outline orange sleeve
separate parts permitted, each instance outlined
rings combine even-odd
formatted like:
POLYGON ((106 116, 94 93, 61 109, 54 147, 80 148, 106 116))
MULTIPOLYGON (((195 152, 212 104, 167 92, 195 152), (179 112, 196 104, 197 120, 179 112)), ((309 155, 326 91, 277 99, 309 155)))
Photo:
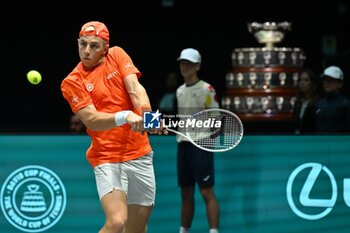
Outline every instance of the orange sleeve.
POLYGON ((74 114, 79 110, 89 105, 93 104, 93 102, 90 95, 89 94, 86 90, 83 84, 76 81, 72 79, 67 78, 65 79, 64 79, 61 85, 61 90, 64 97, 69 103, 74 114))
POLYGON ((113 52, 113 56, 115 57, 117 65, 121 73, 123 79, 128 75, 133 73, 137 75, 138 79, 141 75, 141 74, 139 70, 135 67, 130 57, 129 56, 122 48, 118 47, 114 47, 113 52))

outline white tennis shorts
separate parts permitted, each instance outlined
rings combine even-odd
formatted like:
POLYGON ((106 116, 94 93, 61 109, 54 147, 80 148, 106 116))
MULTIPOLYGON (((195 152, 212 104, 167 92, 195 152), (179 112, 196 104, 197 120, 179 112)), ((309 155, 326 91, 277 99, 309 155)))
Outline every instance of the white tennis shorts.
POLYGON ((134 160, 118 163, 107 163, 96 166, 94 170, 99 198, 102 199, 102 197, 111 192, 115 189, 124 191, 127 197, 128 204, 135 204, 147 206, 154 205, 156 188, 153 166, 153 150, 151 152, 141 157, 134 160))

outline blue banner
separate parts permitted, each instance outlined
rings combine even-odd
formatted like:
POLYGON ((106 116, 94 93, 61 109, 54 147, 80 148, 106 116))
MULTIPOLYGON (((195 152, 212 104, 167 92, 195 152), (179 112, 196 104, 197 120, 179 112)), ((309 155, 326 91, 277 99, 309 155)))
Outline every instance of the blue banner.
MULTIPOLYGON (((232 151, 215 154, 215 191, 220 207, 220 233, 239 232, 246 233, 273 232, 347 232, 350 227, 350 156, 350 136, 244 136, 242 142, 232 151)), ((8 233, 27 232, 71 233, 97 233, 104 223, 104 214, 98 198, 93 170, 85 157, 85 153, 92 140, 87 136, 20 135, 1 135, 0 140, 0 177, 1 193, 0 232, 8 233)), ((178 233, 180 225, 180 190, 177 185, 176 168, 176 156, 177 144, 174 136, 150 136, 151 145, 154 151, 154 164, 157 186, 156 202, 148 227, 149 233, 178 233)), ((208 232, 205 204, 197 188, 195 196, 196 208, 191 233, 208 232)))

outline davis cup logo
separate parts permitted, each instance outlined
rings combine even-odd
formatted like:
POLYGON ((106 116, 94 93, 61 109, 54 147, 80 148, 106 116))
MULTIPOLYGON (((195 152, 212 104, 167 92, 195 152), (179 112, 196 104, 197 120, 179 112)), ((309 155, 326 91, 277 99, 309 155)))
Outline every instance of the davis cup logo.
POLYGON ((25 232, 42 232, 52 227, 59 221, 63 214, 66 206, 66 193, 64 185, 58 176, 52 171, 44 167, 35 165, 21 167, 9 175, 2 186, 0 196, 0 203, 2 211, 6 219, 15 227, 25 232))

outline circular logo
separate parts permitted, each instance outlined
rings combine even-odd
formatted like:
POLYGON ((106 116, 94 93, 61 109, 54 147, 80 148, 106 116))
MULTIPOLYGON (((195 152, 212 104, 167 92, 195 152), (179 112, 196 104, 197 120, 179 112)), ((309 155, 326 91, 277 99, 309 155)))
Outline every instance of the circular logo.
POLYGON ((42 232, 52 227, 59 221, 63 214, 66 206, 66 193, 64 185, 58 176, 52 171, 44 167, 36 165, 32 165, 22 167, 12 172, 5 181, 1 189, 0 198, 1 198, 0 203, 2 211, 7 220, 15 227, 25 232, 42 232))
POLYGON ((297 167, 291 174, 288 180, 286 190, 288 203, 295 214, 302 218, 310 220, 316 220, 324 217, 329 214, 335 204, 337 197, 337 186, 336 181, 331 171, 325 166, 321 164, 317 163, 306 163, 297 167), (295 179, 300 172, 308 168, 312 168, 308 176, 305 181, 301 191, 300 190, 299 199, 301 205, 307 207, 321 208, 325 208, 324 211, 317 214, 307 214, 298 209, 295 204, 292 195, 292 187, 295 179), (324 171, 329 178, 331 183, 331 199, 312 199, 310 194, 315 183, 321 171, 324 171))
POLYGON ((93 84, 86 84, 86 89, 91 92, 94 88, 93 84))

